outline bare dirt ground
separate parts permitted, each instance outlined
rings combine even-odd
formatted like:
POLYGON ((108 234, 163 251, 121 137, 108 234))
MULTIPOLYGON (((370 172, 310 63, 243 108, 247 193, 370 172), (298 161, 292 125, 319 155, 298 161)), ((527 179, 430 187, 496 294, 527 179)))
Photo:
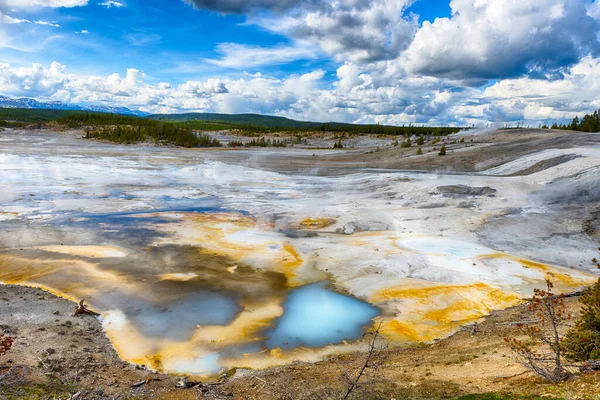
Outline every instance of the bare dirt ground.
MULTIPOLYGON (((409 148, 404 148, 391 146, 367 150, 346 149, 335 152, 328 150, 306 150, 294 153, 292 157, 290 153, 269 150, 265 155, 253 150, 223 150, 208 152, 209 157, 229 163, 250 166, 267 170, 285 173, 311 173, 317 175, 336 175, 362 168, 387 169, 400 169, 422 171, 430 171, 434 170, 464 172, 480 171, 497 166, 534 152, 552 148, 559 149, 600 144, 600 135, 558 130, 524 129, 498 130, 484 135, 465 136, 465 141, 461 143, 459 137, 449 137, 445 139, 447 151, 446 156, 438 156, 439 150, 444 142, 433 144, 430 140, 421 147, 423 155, 416 155, 418 147, 414 144, 409 148)), ((539 165, 531 169, 528 173, 550 167, 539 165)))
MULTIPOLYGON (((73 316, 74 303, 38 289, 8 285, 0 287, 0 318, 2 331, 17 338, 13 347, 0 361, 0 398, 5 399, 114 399, 341 399, 348 385, 343 375, 354 377, 364 363, 365 352, 339 356, 314 364, 300 363, 259 371, 235 370, 219 382, 186 389, 177 388, 178 377, 156 373, 122 362, 103 332, 99 321, 93 316, 73 316)), ((355 399, 434 399, 459 398, 468 394, 489 393, 503 393, 503 397, 488 398, 523 398, 527 395, 569 399, 600 399, 600 373, 592 373, 579 376, 563 384, 548 384, 526 372, 514 359, 503 338, 520 335, 518 329, 512 322, 530 318, 525 305, 493 313, 477 328, 473 335, 470 328, 433 344, 407 348, 390 349, 377 355, 383 362, 377 370, 369 369, 361 385, 350 396, 355 399)), ((568 310, 576 315, 579 309, 578 298, 568 298, 568 310)))

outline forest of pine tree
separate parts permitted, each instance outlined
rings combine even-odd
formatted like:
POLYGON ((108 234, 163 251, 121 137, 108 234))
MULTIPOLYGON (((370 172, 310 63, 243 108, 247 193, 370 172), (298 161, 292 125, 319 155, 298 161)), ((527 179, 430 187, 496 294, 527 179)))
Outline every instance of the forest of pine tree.
POLYGON ((150 142, 187 147, 220 147, 221 143, 205 134, 198 134, 188 127, 173 123, 112 114, 78 113, 57 120, 58 123, 74 128, 85 126, 85 138, 103 139, 118 143, 131 144, 145 142, 150 142))
POLYGON ((583 118, 575 117, 570 124, 553 124, 551 128, 554 129, 558 129, 571 130, 585 132, 600 132, 600 119, 599 110, 594 112, 591 114, 585 114, 583 118))

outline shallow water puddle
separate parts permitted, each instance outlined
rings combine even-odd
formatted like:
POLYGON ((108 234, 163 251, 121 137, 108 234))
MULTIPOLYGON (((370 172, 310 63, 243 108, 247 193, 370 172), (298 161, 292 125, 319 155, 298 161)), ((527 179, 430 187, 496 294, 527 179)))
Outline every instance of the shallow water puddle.
POLYGON ((321 282, 295 289, 288 297, 284 305, 285 313, 275 322, 276 328, 269 333, 266 343, 269 348, 277 348, 288 349, 302 346, 316 348, 339 343, 343 340, 353 340, 359 338, 363 331, 363 327, 380 313, 377 309, 369 304, 353 298, 339 294, 327 289, 324 282, 321 282))

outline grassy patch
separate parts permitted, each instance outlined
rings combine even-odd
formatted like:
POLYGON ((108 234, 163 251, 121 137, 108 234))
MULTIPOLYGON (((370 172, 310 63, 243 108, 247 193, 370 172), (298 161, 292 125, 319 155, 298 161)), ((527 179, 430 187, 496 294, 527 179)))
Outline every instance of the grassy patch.
POLYGON ((528 395, 502 394, 504 393, 486 393, 482 394, 472 394, 459 397, 455 398, 455 400, 562 400, 564 399, 556 398, 544 397, 528 395))
POLYGON ((65 398, 69 398, 70 394, 68 390, 65 386, 58 384, 52 384, 48 385, 44 384, 29 384, 31 385, 13 386, 6 386, 4 385, 0 386, 0 398, 8 400, 35 400, 42 399, 65 398))

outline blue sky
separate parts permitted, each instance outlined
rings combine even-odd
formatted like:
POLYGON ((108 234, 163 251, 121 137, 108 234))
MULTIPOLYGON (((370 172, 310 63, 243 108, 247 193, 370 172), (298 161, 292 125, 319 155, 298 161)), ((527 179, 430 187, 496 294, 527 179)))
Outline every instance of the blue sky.
POLYGON ((389 123, 458 124, 522 121, 535 122, 565 119, 600 107, 598 98, 600 5, 589 0, 277 0, 0 0, 0 94, 74 103, 124 106, 149 112, 258 112, 310 120, 389 123))

